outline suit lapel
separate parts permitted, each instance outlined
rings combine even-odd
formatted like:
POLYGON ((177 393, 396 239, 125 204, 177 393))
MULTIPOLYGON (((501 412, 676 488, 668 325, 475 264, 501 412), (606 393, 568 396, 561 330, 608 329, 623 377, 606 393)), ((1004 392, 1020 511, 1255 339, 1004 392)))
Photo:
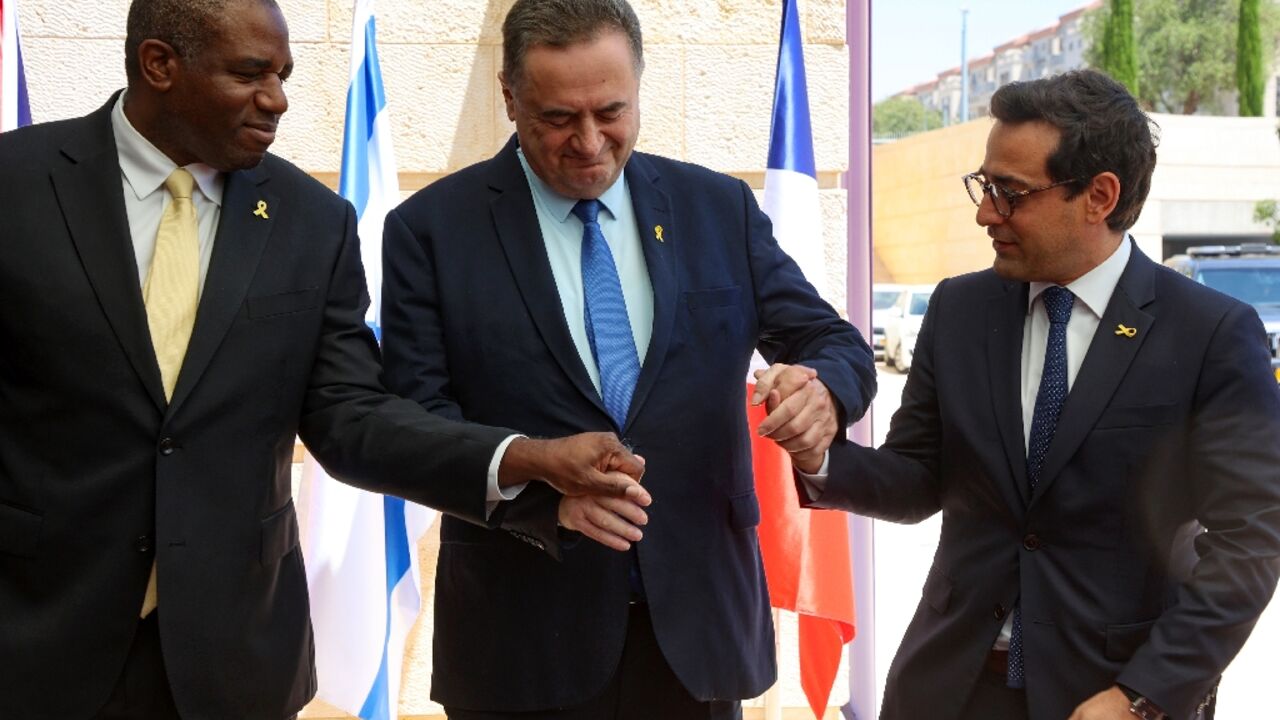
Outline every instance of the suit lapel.
POLYGON ((675 244, 688 241, 679 231, 672 211, 669 197, 657 184, 660 178, 655 169, 645 156, 637 153, 631 156, 625 171, 639 232, 640 239, 652 288, 654 306, 652 334, 647 352, 642 362, 641 371, 628 413, 627 425, 633 422, 659 376, 671 338, 678 297, 678 290, 675 269, 675 244), (663 227, 663 240, 659 241, 657 227, 663 227))
POLYGON ((592 402, 608 417, 607 411, 584 366, 569 331, 540 229, 531 192, 516 154, 517 143, 514 137, 494 159, 489 174, 489 185, 498 193, 490 205, 497 235, 526 307, 541 337, 558 364, 581 394, 592 402))
POLYGON ((80 121, 87 127, 84 135, 70 142, 62 151, 71 163, 52 170, 51 180, 69 232, 85 271, 107 318, 129 361, 158 409, 163 410, 166 405, 161 377, 152 346, 138 279, 138 271, 122 197, 121 171, 109 117, 118 93, 101 109, 80 121))
POLYGON ((989 299, 987 311, 987 350, 989 377, 994 413, 999 434, 1009 465, 1012 484, 1002 482, 1000 490, 1019 515, 1030 502, 1030 492, 1026 472, 1026 456, 1022 415, 1020 367, 1027 303, 1028 286, 1024 283, 1006 283, 1006 293, 989 299))
POLYGON ((1042 473, 1033 498, 1033 502, 1044 495, 1087 436, 1107 406, 1153 326, 1156 318, 1141 309, 1153 300, 1156 266, 1134 246, 1131 257, 1101 319, 1097 330, 1062 409, 1056 429, 1042 468, 1042 473), (1138 331, 1133 338, 1115 334, 1120 324, 1138 331))
POLYGON ((281 214, 301 209, 285 207, 277 196, 267 191, 268 172, 260 165, 253 170, 233 172, 227 175, 217 233, 192 335, 170 406, 170 414, 176 412, 198 382, 241 307, 277 217, 281 214), (253 214, 261 200, 270 210, 266 218, 253 214))

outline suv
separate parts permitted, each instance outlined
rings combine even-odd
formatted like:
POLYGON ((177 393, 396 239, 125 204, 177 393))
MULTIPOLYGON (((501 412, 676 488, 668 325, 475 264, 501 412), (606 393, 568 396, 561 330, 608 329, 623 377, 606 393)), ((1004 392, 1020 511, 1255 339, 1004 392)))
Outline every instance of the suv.
POLYGON ((1253 306, 1265 326, 1272 357, 1272 369, 1280 381, 1280 270, 1280 246, 1261 244, 1230 245, 1190 247, 1185 255, 1175 255, 1165 260, 1165 265, 1196 281, 1253 306))
POLYGON ((896 314, 886 322, 884 357, 886 365, 903 373, 908 372, 912 364, 915 344, 930 298, 935 286, 931 285, 906 286, 895 304, 896 314))

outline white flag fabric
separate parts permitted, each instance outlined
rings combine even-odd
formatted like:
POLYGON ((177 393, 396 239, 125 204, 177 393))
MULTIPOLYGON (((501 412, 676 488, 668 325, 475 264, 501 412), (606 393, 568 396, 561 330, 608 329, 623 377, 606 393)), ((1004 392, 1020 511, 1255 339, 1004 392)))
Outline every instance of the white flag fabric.
MULTIPOLYGON (((319 698, 365 720, 391 720, 397 717, 404 643, 421 607, 417 542, 435 520, 435 511, 397 498, 370 493, 334 481, 308 454, 304 467, 304 485, 309 493, 303 538, 316 647, 319 698)), ((372 301, 367 320, 379 336, 382 228, 386 213, 399 203, 399 186, 377 53, 373 0, 357 0, 354 11, 350 71, 339 193, 356 207, 362 256, 372 301)))
POLYGON ((17 10, 17 0, 0 0, 0 132, 30 125, 32 121, 30 111, 19 34, 17 10))

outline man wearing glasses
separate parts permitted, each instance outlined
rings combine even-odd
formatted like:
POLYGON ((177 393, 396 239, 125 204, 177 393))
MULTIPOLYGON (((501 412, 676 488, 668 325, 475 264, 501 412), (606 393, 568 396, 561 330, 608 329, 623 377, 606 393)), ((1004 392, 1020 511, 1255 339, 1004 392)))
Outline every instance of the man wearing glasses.
MULTIPOLYGON (((889 672, 881 719, 1079 720, 1211 717, 1218 678, 1245 641, 1276 586, 1280 560, 1280 403, 1263 327, 1252 308, 1168 271, 1147 258, 1126 234, 1138 217, 1149 189, 1156 156, 1151 122, 1123 87, 1098 72, 1084 71, 1001 87, 990 103, 995 119, 982 168, 963 179, 996 253, 993 269, 945 280, 936 288, 921 330, 901 407, 880 450, 839 442, 831 448, 826 482, 805 481, 812 504, 899 522, 917 522, 942 511, 941 538, 917 611, 889 672)), ((822 457, 795 457, 800 469, 815 470, 822 457)))

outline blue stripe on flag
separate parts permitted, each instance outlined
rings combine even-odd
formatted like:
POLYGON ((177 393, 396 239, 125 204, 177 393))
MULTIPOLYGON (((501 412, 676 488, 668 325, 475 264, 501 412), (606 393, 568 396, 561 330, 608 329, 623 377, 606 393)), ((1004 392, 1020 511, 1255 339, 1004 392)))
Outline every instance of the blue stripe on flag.
POLYGON ((17 70, 17 127, 32 125, 32 121, 29 104, 20 39, 17 32, 15 15, 15 39, 17 70))
POLYGON ((384 495, 384 516, 386 559, 387 623, 381 662, 371 690, 358 716, 366 720, 389 720, 394 717, 398 709, 388 708, 389 694, 388 686, 389 660, 387 648, 390 639, 392 611, 391 600, 394 589, 409 572, 410 562, 404 499, 384 495))
POLYGON ((376 20, 371 16, 365 28, 364 58, 349 87, 339 188, 339 194, 353 203, 358 216, 362 216, 367 205, 370 192, 370 166, 368 154, 369 143, 374 131, 374 121, 378 114, 385 106, 385 97, 376 50, 376 20))
POLYGON ((785 0, 778 60, 770 145, 767 167, 771 169, 789 170, 805 174, 816 178, 816 174, 802 42, 798 17, 797 0, 785 0))

